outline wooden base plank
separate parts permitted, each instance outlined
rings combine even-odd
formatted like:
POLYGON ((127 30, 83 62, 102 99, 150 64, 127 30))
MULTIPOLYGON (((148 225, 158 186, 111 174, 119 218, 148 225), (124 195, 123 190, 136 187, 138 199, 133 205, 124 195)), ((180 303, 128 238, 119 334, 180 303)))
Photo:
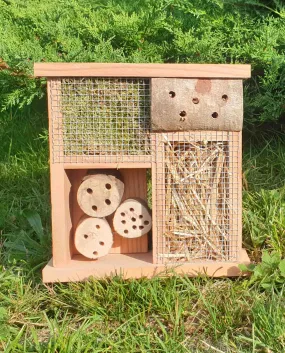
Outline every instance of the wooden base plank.
POLYGON ((61 268, 57 267, 53 267, 53 260, 50 261, 43 270, 43 279, 44 283, 55 282, 83 281, 87 279, 91 276, 98 279, 118 275, 122 275, 124 279, 145 277, 149 278, 160 275, 163 276, 170 275, 174 273, 191 276, 196 276, 199 274, 206 274, 212 277, 229 277, 242 275, 238 265, 243 264, 249 265, 250 261, 246 252, 243 248, 242 250, 239 262, 210 262, 212 263, 198 262, 186 263, 182 265, 161 265, 152 263, 152 256, 151 252, 140 254, 110 254, 99 260, 91 261, 79 255, 75 256, 67 266, 61 268))

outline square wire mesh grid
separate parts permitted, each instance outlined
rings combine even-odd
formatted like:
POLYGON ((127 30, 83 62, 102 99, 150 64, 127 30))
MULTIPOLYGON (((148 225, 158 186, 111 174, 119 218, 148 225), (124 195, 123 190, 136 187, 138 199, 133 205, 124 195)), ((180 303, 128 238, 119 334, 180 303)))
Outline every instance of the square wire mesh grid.
POLYGON ((134 162, 150 161, 150 141, 149 137, 150 125, 150 79, 122 78, 62 78, 51 80, 49 92, 52 124, 52 146, 53 162, 123 162, 127 161, 134 162))
POLYGON ((155 143, 157 151, 156 156, 155 184, 156 192, 155 202, 156 212, 155 226, 156 240, 156 251, 155 258, 158 263, 176 263, 214 261, 237 261, 239 252, 239 231, 240 210, 239 200, 240 195, 239 184, 239 135, 234 132, 224 132, 198 131, 196 132, 185 132, 156 134, 155 143))

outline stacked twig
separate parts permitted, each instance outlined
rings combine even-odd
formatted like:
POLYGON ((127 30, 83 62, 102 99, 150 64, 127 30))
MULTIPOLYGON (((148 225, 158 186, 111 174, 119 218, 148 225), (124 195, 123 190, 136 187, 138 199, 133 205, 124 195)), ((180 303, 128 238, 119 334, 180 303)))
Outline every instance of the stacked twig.
POLYGON ((170 262, 176 261, 181 262, 193 260, 227 260, 229 256, 228 234, 229 230, 229 209, 227 200, 229 196, 228 149, 227 142, 211 141, 194 141, 177 142, 169 141, 164 134, 165 152, 165 210, 164 249, 161 256, 170 262))

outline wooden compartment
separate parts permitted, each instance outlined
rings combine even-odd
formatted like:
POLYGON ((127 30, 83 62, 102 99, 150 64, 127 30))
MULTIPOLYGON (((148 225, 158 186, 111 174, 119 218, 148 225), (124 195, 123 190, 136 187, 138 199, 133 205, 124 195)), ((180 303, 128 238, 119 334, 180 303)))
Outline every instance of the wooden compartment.
MULTIPOLYGON (((76 170, 60 168, 56 167, 51 170, 52 191, 52 207, 53 245, 54 267, 61 267, 65 265, 72 259, 74 255, 79 255, 75 248, 73 239, 75 230, 79 221, 84 214, 77 201, 77 191, 82 180, 87 173, 87 169, 76 170), (61 189, 65 190, 64 193, 57 192, 61 189)), ((122 201, 132 197, 137 197, 147 201, 146 169, 139 169, 121 169, 120 171, 123 177, 125 184, 125 189, 122 201)), ((110 253, 144 253, 148 251, 148 235, 146 234, 141 237, 133 239, 126 239, 113 232, 114 242, 110 253)), ((107 219, 112 229, 112 222, 113 214, 107 217, 107 219)))

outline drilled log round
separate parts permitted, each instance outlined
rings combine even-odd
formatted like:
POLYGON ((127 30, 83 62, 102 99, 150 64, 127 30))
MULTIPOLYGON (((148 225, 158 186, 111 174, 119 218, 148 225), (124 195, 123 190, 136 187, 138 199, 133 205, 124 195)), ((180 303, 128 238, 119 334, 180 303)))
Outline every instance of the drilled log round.
POLYGON ((100 218, 84 217, 79 223, 75 232, 75 246, 79 253, 90 259, 95 259, 99 258, 108 254, 112 246, 113 242, 113 237, 111 228, 105 218, 100 218))
POLYGON ((127 238, 136 238, 141 236, 147 233, 151 229, 152 223, 152 219, 147 207, 143 200, 131 199, 127 199, 118 207, 115 213, 113 220, 113 225, 116 232, 120 235, 127 238))
POLYGON ((122 197, 124 192, 124 183, 114 175, 100 174, 86 176, 80 186, 77 193, 77 197, 78 203, 82 210, 88 215, 94 217, 105 217, 113 213, 117 208, 121 202, 122 197))

